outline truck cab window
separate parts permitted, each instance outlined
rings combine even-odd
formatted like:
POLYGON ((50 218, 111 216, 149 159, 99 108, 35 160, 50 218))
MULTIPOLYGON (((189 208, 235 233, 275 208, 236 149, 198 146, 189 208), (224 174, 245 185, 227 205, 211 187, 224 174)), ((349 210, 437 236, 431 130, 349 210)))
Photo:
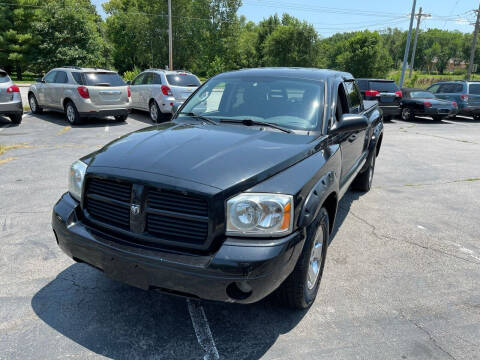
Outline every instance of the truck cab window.
POLYGON ((356 114, 360 113, 363 109, 362 108, 362 102, 361 98, 360 93, 357 86, 354 81, 346 81, 344 84, 346 91, 348 100, 349 108, 349 113, 353 113, 356 114))

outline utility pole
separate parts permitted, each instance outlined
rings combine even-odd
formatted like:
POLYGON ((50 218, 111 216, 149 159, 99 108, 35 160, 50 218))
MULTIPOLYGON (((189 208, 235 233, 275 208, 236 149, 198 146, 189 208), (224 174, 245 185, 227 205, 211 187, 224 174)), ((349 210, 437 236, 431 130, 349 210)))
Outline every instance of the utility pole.
POLYGON ((172 26, 172 15, 171 4, 171 0, 168 0, 168 12, 169 32, 169 70, 173 70, 173 45, 172 26))
POLYGON ((408 57, 410 46, 412 29, 413 25, 413 21, 415 16, 416 2, 416 0, 413 0, 413 4, 412 9, 410 21, 409 30, 406 46, 403 60, 401 76, 400 81, 400 88, 402 88, 404 80, 408 57))
POLYGON ((431 15, 429 14, 422 14, 422 7, 420 7, 419 12, 420 13, 416 14, 417 18, 417 22, 415 35, 411 59, 409 73, 409 78, 411 78, 414 65, 416 50, 417 42, 419 33, 419 29, 422 16, 425 17, 431 17, 431 15))
POLYGON ((480 14, 480 5, 479 3, 479 8, 477 11, 476 9, 477 17, 474 32, 471 51, 469 65, 466 80, 470 80, 471 75, 475 58, 475 53, 476 49, 477 39, 479 28, 480 14))

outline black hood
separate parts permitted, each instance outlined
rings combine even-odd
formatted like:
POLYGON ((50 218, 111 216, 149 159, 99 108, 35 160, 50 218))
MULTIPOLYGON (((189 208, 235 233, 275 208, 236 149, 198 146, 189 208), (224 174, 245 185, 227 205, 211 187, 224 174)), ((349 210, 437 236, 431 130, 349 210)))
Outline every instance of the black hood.
POLYGON ((128 169, 168 176, 212 186, 223 190, 251 178, 276 173, 290 166, 309 155, 316 141, 312 143, 313 137, 247 127, 239 125, 225 125, 180 124, 169 122, 137 131, 117 139, 86 158, 90 160, 90 171, 95 172, 95 167, 128 169))

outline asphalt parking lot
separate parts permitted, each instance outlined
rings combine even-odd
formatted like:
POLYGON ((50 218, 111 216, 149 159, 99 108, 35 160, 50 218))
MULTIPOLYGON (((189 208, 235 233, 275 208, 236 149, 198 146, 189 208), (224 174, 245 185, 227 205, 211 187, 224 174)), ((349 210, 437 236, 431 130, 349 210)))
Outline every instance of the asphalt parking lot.
POLYGON ((0 156, 0 359, 93 359, 102 358, 127 359, 480 359, 480 123, 467 118, 438 122, 427 119, 406 122, 395 120, 386 124, 383 145, 377 163, 373 189, 367 194, 349 192, 341 202, 334 239, 328 251, 326 267, 316 302, 308 311, 300 312, 281 308, 269 299, 250 306, 200 302, 135 289, 109 279, 95 269, 72 262, 56 245, 50 224, 52 206, 67 188, 67 169, 73 161, 125 133, 151 125, 146 114, 133 113, 125 123, 94 119, 80 126, 69 128, 61 115, 49 113, 37 117, 27 113, 19 126, 12 126, 7 119, 0 118, 0 144, 14 146, 0 156))

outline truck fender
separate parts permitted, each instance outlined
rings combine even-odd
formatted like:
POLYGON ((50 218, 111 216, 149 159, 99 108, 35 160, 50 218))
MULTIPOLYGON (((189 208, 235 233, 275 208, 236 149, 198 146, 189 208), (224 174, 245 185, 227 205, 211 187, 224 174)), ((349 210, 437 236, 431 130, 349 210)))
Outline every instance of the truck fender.
POLYGON ((334 171, 330 171, 320 178, 320 179, 312 188, 306 199, 300 214, 298 223, 299 227, 306 227, 311 224, 318 214, 322 205, 325 201, 331 194, 335 192, 334 188, 335 180, 335 175, 334 171))

